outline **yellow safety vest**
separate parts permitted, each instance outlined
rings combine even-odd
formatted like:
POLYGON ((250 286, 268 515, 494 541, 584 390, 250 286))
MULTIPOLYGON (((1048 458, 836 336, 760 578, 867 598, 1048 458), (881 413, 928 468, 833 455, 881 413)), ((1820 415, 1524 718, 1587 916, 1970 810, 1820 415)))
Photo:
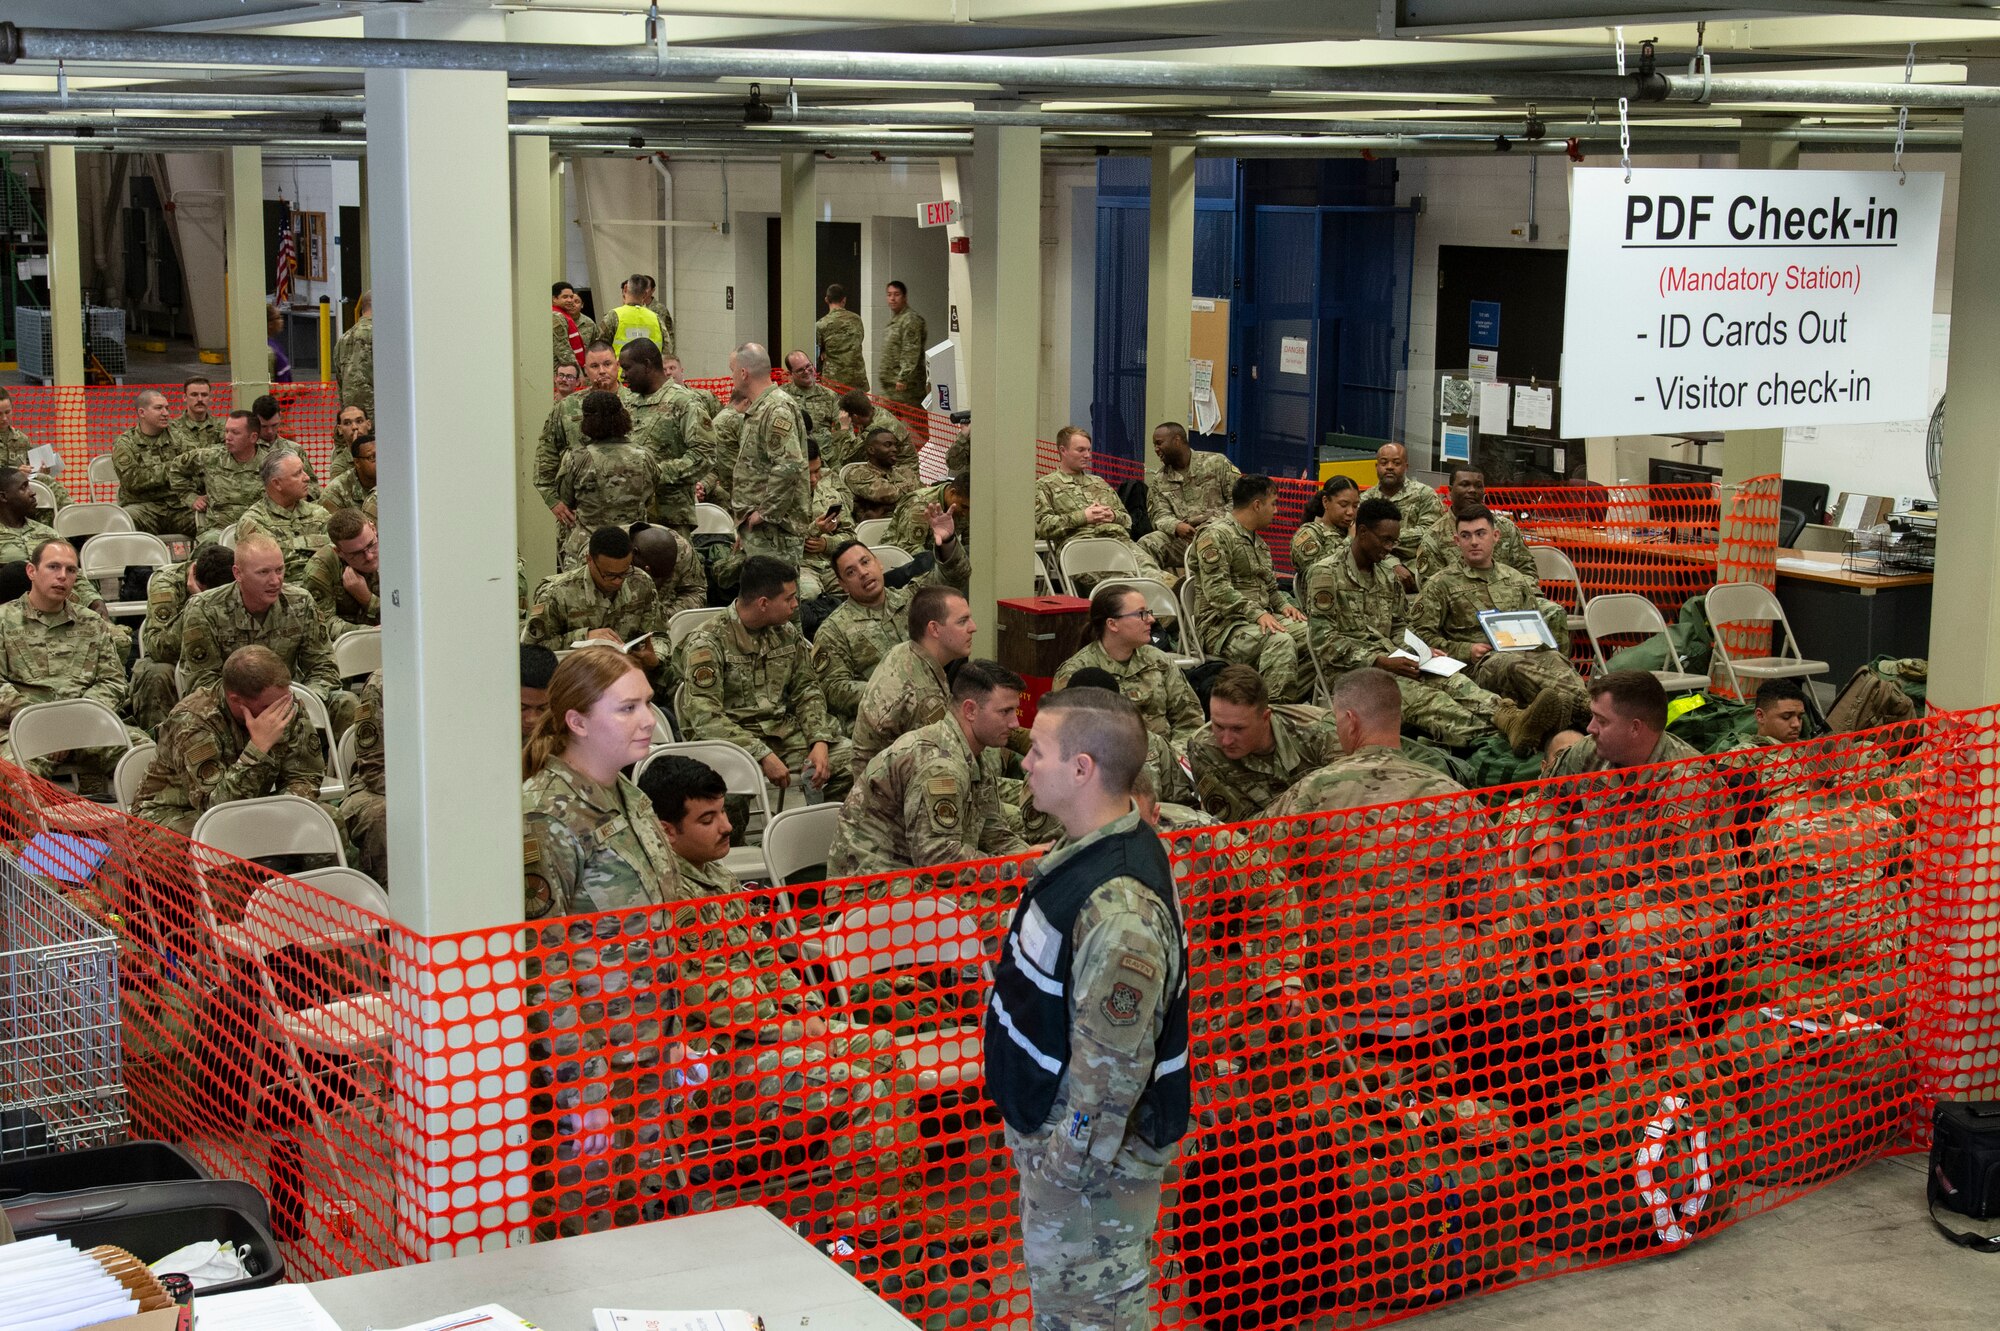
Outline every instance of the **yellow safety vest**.
POLYGON ((632 341, 639 339, 651 340, 656 346, 664 347, 664 336, 658 315, 646 307, 623 305, 612 311, 616 318, 616 330, 613 340, 614 350, 620 352, 632 341))

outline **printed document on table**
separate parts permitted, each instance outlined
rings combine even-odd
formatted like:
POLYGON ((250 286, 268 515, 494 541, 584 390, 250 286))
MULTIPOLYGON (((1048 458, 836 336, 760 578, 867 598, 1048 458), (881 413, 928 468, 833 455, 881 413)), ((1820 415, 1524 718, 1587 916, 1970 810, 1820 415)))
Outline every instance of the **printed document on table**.
POLYGON ((1413 633, 1406 630, 1404 637, 1405 648, 1389 655, 1418 662, 1420 672, 1442 677, 1453 676, 1467 668, 1466 663, 1441 653, 1435 652, 1413 633))
POLYGON ((684 1311, 612 1309, 598 1308, 593 1310, 596 1331, 763 1331, 763 1321, 746 1310, 702 1310, 684 1311))

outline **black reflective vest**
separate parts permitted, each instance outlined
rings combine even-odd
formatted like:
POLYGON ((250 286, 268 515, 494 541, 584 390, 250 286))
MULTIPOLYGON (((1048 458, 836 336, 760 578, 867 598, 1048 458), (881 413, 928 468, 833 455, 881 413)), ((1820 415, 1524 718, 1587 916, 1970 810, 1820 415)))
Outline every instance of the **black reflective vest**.
POLYGON ((1170 862, 1155 832, 1143 822, 1128 832, 1107 836, 1071 855, 1046 876, 1037 871, 1015 912, 996 969, 984 1025, 985 1087, 1007 1123, 1018 1132, 1033 1133, 1045 1124, 1070 1057, 1070 991, 1074 921, 1094 890, 1110 879, 1129 876, 1142 884, 1167 906, 1180 954, 1149 1081, 1127 1121, 1135 1135, 1157 1150, 1171 1146, 1183 1136, 1189 1123, 1190 1081, 1187 1063, 1188 997, 1186 954, 1170 862), (1031 909, 1038 909, 1062 942, 1054 968, 1046 973, 1022 959, 1021 931, 1031 909))

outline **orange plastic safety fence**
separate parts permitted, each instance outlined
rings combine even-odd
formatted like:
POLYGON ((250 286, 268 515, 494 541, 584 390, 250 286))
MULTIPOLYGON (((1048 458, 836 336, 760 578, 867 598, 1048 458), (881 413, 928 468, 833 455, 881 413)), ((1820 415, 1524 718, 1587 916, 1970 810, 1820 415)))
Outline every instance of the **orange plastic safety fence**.
MULTIPOLYGON (((1921 1144, 1929 1098, 2000 1089, 2000 928, 1992 920, 1999 708, 1796 745, 1174 835, 1170 841, 1189 930, 1195 1118, 1165 1185, 1155 1289, 1165 1327, 1367 1326, 1492 1286, 1682 1248, 1880 1154, 1921 1144)), ((987 973, 1029 865, 999 861, 706 898, 427 939, 338 900, 1 768, 0 830, 10 852, 50 829, 105 843, 106 860, 71 899, 110 924, 121 945, 125 1074, 134 1131, 183 1143, 212 1168, 266 1188, 293 1275, 312 1277, 738 1204, 770 1207, 926 1327, 1024 1325, 1029 1301, 1014 1217, 1014 1170, 980 1080, 987 973)))
MULTIPOLYGON (((135 424, 135 398, 148 389, 164 394, 177 416, 184 408, 181 384, 60 386, 18 385, 8 389, 13 404, 10 425, 28 435, 32 443, 52 445, 64 460, 63 482, 72 499, 115 501, 116 485, 94 485, 85 478, 90 459, 108 454, 117 437, 135 424)), ((327 476, 338 404, 335 386, 313 382, 273 386, 272 393, 282 406, 282 434, 300 446, 308 462, 322 478, 327 476)), ((212 410, 219 419, 230 410, 230 384, 223 382, 212 385, 212 410)))

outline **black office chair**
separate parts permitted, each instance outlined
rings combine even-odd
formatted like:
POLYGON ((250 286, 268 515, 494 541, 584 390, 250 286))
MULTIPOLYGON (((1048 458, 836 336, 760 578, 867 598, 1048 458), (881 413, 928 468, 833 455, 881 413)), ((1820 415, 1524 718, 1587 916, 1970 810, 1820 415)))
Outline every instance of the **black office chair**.
POLYGON ((1778 538, 1779 548, 1792 548, 1806 526, 1808 520, 1806 514, 1797 509, 1789 507, 1781 507, 1778 538))

